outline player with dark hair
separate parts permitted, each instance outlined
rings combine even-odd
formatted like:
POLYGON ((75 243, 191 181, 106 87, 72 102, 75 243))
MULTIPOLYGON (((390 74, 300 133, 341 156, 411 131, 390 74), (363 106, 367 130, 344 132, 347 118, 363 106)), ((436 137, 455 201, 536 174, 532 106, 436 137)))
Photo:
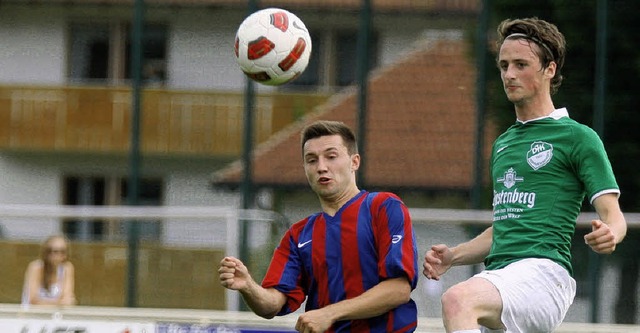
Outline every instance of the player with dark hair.
POLYGON ((370 192, 359 190, 356 184, 356 172, 361 164, 354 133, 344 123, 331 121, 318 121, 306 127, 301 133, 303 166, 310 186, 319 198, 322 210, 296 223, 287 231, 276 249, 262 285, 255 282, 242 262, 236 258, 226 257, 221 262, 219 270, 221 285, 240 292, 244 300, 255 313, 266 318, 287 314, 297 310, 306 299, 305 312, 300 315, 295 328, 301 332, 413 332, 417 325, 417 308, 409 293, 416 287, 418 276, 417 247, 408 209, 396 195, 388 192, 370 192))
POLYGON ((443 244, 435 245, 425 254, 424 275, 437 281, 451 266, 481 263, 484 259, 485 270, 448 289, 442 296, 443 321, 447 332, 552 332, 560 325, 575 296, 576 286, 572 274, 570 247, 577 220, 585 195, 595 208, 599 218, 590 222, 593 230, 584 236, 584 240, 596 253, 611 254, 626 235, 626 222, 618 204, 619 189, 601 139, 592 129, 571 119, 566 108, 555 108, 551 97, 562 82, 561 71, 565 55, 565 39, 554 24, 535 18, 504 20, 498 27, 498 66, 507 98, 514 104, 517 121, 493 143, 490 174, 493 185, 493 224, 474 239, 451 248, 443 244))

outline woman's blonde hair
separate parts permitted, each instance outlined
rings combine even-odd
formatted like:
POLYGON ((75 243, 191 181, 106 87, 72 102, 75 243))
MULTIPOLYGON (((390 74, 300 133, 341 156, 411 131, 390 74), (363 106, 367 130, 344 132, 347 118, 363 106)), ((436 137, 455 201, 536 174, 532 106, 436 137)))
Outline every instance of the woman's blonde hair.
POLYGON ((51 245, 54 240, 60 239, 64 241, 65 245, 65 250, 63 263, 69 260, 70 252, 70 246, 68 239, 63 235, 52 235, 45 239, 45 240, 41 245, 40 259, 42 260, 43 264, 42 285, 45 289, 49 290, 53 280, 53 277, 56 273, 55 268, 52 264, 50 260, 50 254, 52 250, 51 245))

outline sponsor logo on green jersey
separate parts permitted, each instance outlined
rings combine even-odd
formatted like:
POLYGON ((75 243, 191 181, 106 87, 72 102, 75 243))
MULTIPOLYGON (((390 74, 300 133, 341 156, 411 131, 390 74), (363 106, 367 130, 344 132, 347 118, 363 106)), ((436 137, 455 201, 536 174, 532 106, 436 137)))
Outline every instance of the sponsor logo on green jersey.
POLYGON ((536 141, 531 144, 531 149, 527 153, 527 162, 535 171, 546 165, 551 159, 553 155, 553 145, 545 142, 540 141, 536 141))

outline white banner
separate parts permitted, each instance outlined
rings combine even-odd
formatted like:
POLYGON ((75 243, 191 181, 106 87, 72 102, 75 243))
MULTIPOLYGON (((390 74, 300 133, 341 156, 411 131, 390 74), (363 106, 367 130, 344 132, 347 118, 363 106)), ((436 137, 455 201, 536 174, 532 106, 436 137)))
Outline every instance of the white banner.
POLYGON ((0 319, 0 332, 5 333, 155 333, 155 323, 144 323, 101 321, 50 320, 28 319, 0 319))

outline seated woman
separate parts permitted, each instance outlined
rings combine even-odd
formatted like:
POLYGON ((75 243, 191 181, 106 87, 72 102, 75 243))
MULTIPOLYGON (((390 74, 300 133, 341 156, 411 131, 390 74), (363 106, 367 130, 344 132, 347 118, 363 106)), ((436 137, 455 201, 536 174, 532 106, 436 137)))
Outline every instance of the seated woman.
POLYGON ((68 259, 68 255, 69 245, 65 237, 60 235, 55 235, 46 239, 41 248, 41 254, 40 258, 33 261, 29 264, 25 273, 25 280, 22 299, 22 305, 36 304, 49 305, 74 305, 76 302, 74 291, 74 266, 68 259))

